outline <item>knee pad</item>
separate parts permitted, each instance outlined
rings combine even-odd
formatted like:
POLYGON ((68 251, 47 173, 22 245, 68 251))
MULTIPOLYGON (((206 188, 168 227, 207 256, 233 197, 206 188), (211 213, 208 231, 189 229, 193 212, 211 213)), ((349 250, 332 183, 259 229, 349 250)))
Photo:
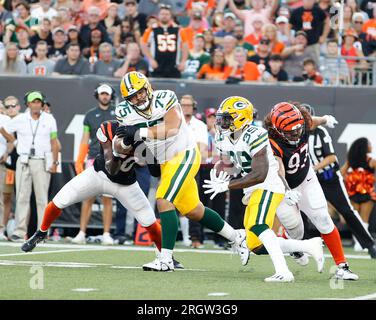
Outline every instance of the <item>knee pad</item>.
POLYGON ((304 226, 302 218, 300 213, 296 206, 289 206, 283 201, 277 210, 277 216, 279 220, 285 229, 289 237, 293 239, 302 239, 304 234, 304 226))
POLYGON ((310 215, 309 218, 314 225, 321 234, 327 234, 333 231, 334 227, 334 224, 327 210, 317 210, 315 213, 310 215))

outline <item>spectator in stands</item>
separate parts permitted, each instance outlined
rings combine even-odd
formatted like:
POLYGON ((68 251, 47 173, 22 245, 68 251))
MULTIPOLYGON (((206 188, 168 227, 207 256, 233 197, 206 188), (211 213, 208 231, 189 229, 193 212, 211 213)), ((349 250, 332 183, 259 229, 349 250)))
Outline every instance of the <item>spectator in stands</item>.
POLYGON ((44 18, 48 18, 50 20, 55 16, 58 14, 56 10, 50 6, 52 5, 52 0, 39 0, 39 6, 35 7, 31 11, 31 17, 41 20, 44 18))
POLYGON ((51 173, 56 172, 58 155, 57 130, 56 120, 49 114, 42 112, 42 108, 44 99, 43 95, 37 91, 33 91, 26 94, 25 98, 28 107, 28 111, 20 114, 7 123, 1 130, 2 135, 11 143, 15 141, 13 134, 17 133, 17 152, 20 156, 17 161, 16 168, 16 210, 15 214, 16 224, 15 230, 9 239, 12 241, 23 242, 27 232, 27 225, 28 215, 30 208, 30 198, 33 185, 36 199, 38 218, 38 228, 40 227, 44 211, 48 201, 48 191, 51 173), (44 160, 46 153, 52 153, 53 162, 50 168, 46 169, 44 160))
POLYGON ((63 8, 59 8, 58 13, 59 16, 61 20, 60 26, 67 32, 70 27, 74 26, 74 23, 73 25, 72 21, 69 9, 67 8, 61 7, 63 8))
POLYGON ((261 15, 257 14, 258 15, 255 15, 252 22, 253 32, 247 36, 245 36, 245 41, 249 43, 254 46, 258 45, 258 44, 260 40, 263 36, 262 31, 263 24, 263 20, 261 15))
POLYGON ((262 74, 262 81, 265 82, 269 82, 273 83, 277 82, 288 81, 288 76, 287 72, 283 69, 283 61, 281 56, 277 54, 274 54, 270 56, 270 57, 268 65, 269 65, 266 69, 262 74))
POLYGON ((344 178, 347 191, 350 197, 351 203, 354 209, 358 211, 362 219, 364 225, 367 230, 370 216, 374 205, 375 197, 375 191, 374 189, 375 179, 376 159, 375 159, 368 155, 372 153, 372 146, 370 141, 367 138, 363 137, 354 141, 351 145, 348 153, 346 162, 341 169, 341 173, 344 178))
POLYGON ((158 23, 158 19, 157 16, 151 15, 153 16, 148 16, 147 19, 147 28, 149 28, 154 27, 152 26, 158 23))
POLYGON ((113 77, 115 72, 119 69, 122 64, 122 61, 113 57, 113 48, 111 44, 105 42, 100 44, 99 49, 99 60, 96 61, 93 67, 93 74, 111 77, 113 77))
POLYGON ((186 0, 185 1, 167 0, 140 0, 138 4, 138 11, 143 14, 144 14, 148 17, 153 15, 157 15, 159 10, 159 7, 161 4, 166 5, 170 5, 172 8, 172 12, 173 12, 178 15, 178 11, 184 11, 184 5, 186 0), (181 3, 184 2, 183 6, 181 3))
POLYGON ((90 7, 88 11, 88 23, 82 26, 80 32, 80 38, 82 39, 84 47, 89 47, 90 45, 90 35, 92 30, 97 29, 101 31, 103 41, 106 42, 112 43, 104 26, 100 24, 100 10, 96 7, 90 7))
POLYGON ((55 64, 55 63, 52 59, 48 59, 47 55, 48 51, 48 46, 46 41, 40 40, 37 44, 35 50, 35 54, 36 54, 33 58, 32 62, 30 62, 27 66, 27 73, 36 76, 48 76, 52 74, 54 70, 55 64))
POLYGON ((231 71, 229 71, 227 82, 229 78, 241 81, 260 81, 260 73, 257 64, 253 62, 247 60, 247 52, 245 48, 237 47, 234 51, 234 57, 235 63, 231 67, 231 71))
POLYGON ((114 74, 115 77, 122 77, 127 73, 131 71, 138 71, 148 76, 148 71, 149 67, 147 61, 144 60, 141 55, 141 51, 138 43, 134 42, 133 43, 129 43, 127 46, 127 54, 123 63, 120 68, 118 68, 114 74))
POLYGON ((82 50, 82 54, 89 62, 92 67, 99 58, 99 47, 100 45, 103 41, 103 36, 100 30, 96 29, 92 29, 94 30, 91 30, 90 39, 90 46, 85 48, 82 50))
MULTIPOLYGON (((9 220, 11 215, 12 202, 15 189, 15 172, 18 155, 15 147, 14 146, 12 150, 8 148, 9 155, 8 160, 5 164, 6 168, 6 177, 4 183, 4 188, 3 192, 4 200, 4 210, 3 225, 7 226, 9 220)), ((9 96, 4 99, 5 114, 12 119, 20 113, 21 107, 18 99, 14 96, 9 96)))
MULTIPOLYGON (((363 24, 362 31, 365 35, 366 45, 367 45, 366 54, 369 55, 376 56, 376 5, 374 2, 373 7, 373 13, 372 18, 371 18, 363 24)), ((368 2, 365 0, 362 4, 362 7, 366 7, 364 6, 363 5, 364 2, 368 2)))
POLYGON ((85 58, 81 57, 81 53, 80 46, 72 43, 67 45, 66 55, 67 54, 66 58, 59 59, 56 64, 54 70, 53 75, 65 74, 76 75, 84 75, 90 73, 90 64, 85 58))
POLYGON ((188 13, 189 16, 192 9, 193 10, 201 6, 200 10, 201 9, 202 10, 205 17, 210 17, 214 10, 216 5, 216 1, 214 0, 188 0, 186 4, 186 9, 188 13))
POLYGON ((330 19, 326 15, 324 11, 317 6, 315 6, 315 0, 303 0, 303 6, 300 7, 294 10, 291 15, 290 22, 294 30, 297 31, 303 30, 307 36, 307 53, 311 53, 314 60, 317 64, 319 59, 320 53, 320 44, 325 43, 325 42, 330 31, 330 19))
POLYGON ((186 27, 181 29, 182 39, 182 40, 188 44, 188 47, 190 51, 193 47, 194 37, 198 34, 202 34, 204 30, 204 22, 203 17, 201 11, 197 10, 193 10, 195 11, 191 11, 190 24, 186 27))
POLYGON ((140 35, 141 36, 139 32, 137 32, 137 37, 133 28, 133 18, 129 16, 127 16, 121 21, 120 30, 120 34, 115 34, 114 41, 114 46, 117 48, 125 43, 125 38, 129 36, 131 34, 133 35, 135 39, 140 39, 140 35))
POLYGON ((278 40, 277 35, 277 27, 273 24, 268 24, 263 26, 262 30, 263 34, 263 38, 267 38, 270 42, 269 47, 270 45, 270 50, 272 54, 280 54, 283 50, 285 46, 283 43, 278 40))
POLYGON ((121 26, 121 21, 119 17, 118 16, 118 4, 114 3, 110 3, 110 4, 106 18, 104 19, 100 22, 106 29, 111 40, 114 44, 114 45, 118 45, 114 42, 115 36, 119 37, 121 26))
POLYGON ((209 53, 210 54, 217 48, 217 44, 216 46, 215 41, 214 35, 212 29, 207 29, 203 31, 203 33, 205 40, 205 51, 209 53))
POLYGON ((5 0, 0 0, 0 35, 3 35, 4 30, 6 22, 12 19, 12 12, 7 10, 4 5, 5 5, 5 0))
POLYGON ((37 19, 30 17, 30 6, 26 1, 22 1, 15 5, 15 10, 11 20, 8 21, 5 27, 5 33, 3 38, 5 44, 11 41, 17 43, 16 32, 19 28, 25 29, 30 37, 34 35, 36 30, 39 23, 37 19))
POLYGON ((19 29, 16 34, 18 42, 18 46, 20 58, 25 61, 26 64, 30 63, 34 52, 32 48, 30 43, 28 34, 26 30, 24 29, 19 29))
POLYGON ((62 7, 69 8, 71 8, 73 3, 73 1, 71 0, 56 0, 54 6, 52 7, 57 10, 62 7))
POLYGON ((362 58, 364 57, 363 52, 354 45, 355 41, 358 39, 358 35, 356 34, 355 30, 351 29, 349 29, 345 32, 344 37, 344 39, 343 44, 341 50, 341 55, 344 57, 349 57, 360 58, 358 59, 346 59, 346 61, 350 70, 351 75, 354 76, 355 74, 355 68, 360 69, 367 69, 368 65, 366 61, 361 59, 362 58))
POLYGON ((189 55, 186 64, 185 68, 182 74, 183 78, 195 79, 197 73, 204 64, 209 63, 210 59, 210 55, 204 50, 205 44, 205 37, 201 34, 195 35, 193 48, 189 51, 189 55))
POLYGON ((358 36, 359 34, 360 36, 363 31, 362 30, 364 23, 365 20, 363 14, 358 12, 356 12, 353 14, 352 21, 352 28, 357 32, 358 36))
POLYGON ((360 9, 366 13, 367 13, 369 18, 372 19, 376 19, 376 8, 375 1, 373 0, 362 0, 361 2, 360 9))
POLYGON ((228 67, 226 62, 224 53, 221 49, 217 48, 212 52, 210 61, 209 63, 202 66, 197 75, 198 80, 199 79, 214 80, 225 80, 227 76, 229 73, 229 67, 228 67))
MULTIPOLYGON (((124 16, 129 16, 133 18, 134 24, 133 28, 135 31, 139 31, 141 36, 145 31, 147 26, 147 25, 146 21, 147 17, 145 14, 141 13, 138 12, 138 5, 136 0, 125 0, 124 3, 126 10, 126 15, 124 16)), ((171 7, 169 7, 169 10, 171 10, 171 7)))
POLYGON ((53 45, 49 49, 48 53, 48 57, 53 60, 56 61, 64 57, 66 53, 66 35, 64 29, 60 27, 58 27, 52 31, 53 45))
POLYGON ((256 54, 248 58, 248 60, 253 62, 257 65, 264 65, 266 69, 269 68, 269 60, 271 52, 270 49, 270 40, 267 38, 262 38, 259 43, 256 50, 256 54))
POLYGON ((315 84, 322 84, 323 82, 323 78, 319 72, 317 71, 317 67, 315 62, 312 58, 308 58, 303 61, 303 68, 304 70, 302 76, 303 80, 306 81, 311 82, 315 84))
POLYGON ((331 39, 327 41, 326 56, 320 58, 320 70, 324 79, 324 84, 333 84, 331 85, 337 84, 337 70, 339 67, 338 78, 339 83, 343 83, 348 84, 350 75, 348 67, 346 61, 342 57, 338 59, 338 44, 335 39, 331 39))
POLYGON ((59 14, 57 15, 53 17, 52 16, 51 23, 51 29, 53 30, 57 28, 62 28, 62 19, 60 15, 59 14))
POLYGON ((52 46, 53 44, 53 40, 51 30, 51 23, 50 19, 46 18, 43 18, 41 23, 38 29, 36 34, 30 38, 30 43, 34 48, 37 43, 37 42, 43 40, 47 42, 48 46, 52 46))
POLYGON ((86 12, 83 11, 82 6, 82 2, 79 0, 71 0, 72 5, 66 7, 70 8, 70 12, 72 20, 72 22, 77 28, 81 29, 82 25, 83 25, 87 15, 86 12))
POLYGON ((353 11, 352 7, 345 5, 343 11, 344 9, 343 16, 343 27, 345 31, 350 28, 352 27, 352 23, 353 11))
POLYGON ((220 44, 224 37, 228 35, 233 35, 236 24, 236 17, 232 12, 228 12, 224 14, 224 15, 222 23, 222 29, 218 31, 215 33, 216 43, 218 43, 220 44))
POLYGON ((270 0, 266 5, 264 0, 251 0, 252 8, 251 10, 239 10, 235 5, 233 0, 224 0, 227 1, 230 9, 236 16, 244 22, 245 30, 245 35, 246 37, 254 32, 253 26, 253 22, 256 16, 257 18, 262 17, 262 23, 267 24, 272 22, 272 18, 278 6, 278 0, 270 0))
POLYGON ((229 35, 224 37, 222 43, 223 51, 225 55, 225 59, 228 66, 233 66, 234 64, 234 51, 236 47, 237 41, 235 37, 231 35, 229 35))
POLYGON ((288 18, 284 16, 278 16, 276 20, 276 25, 278 29, 277 32, 277 37, 278 41, 282 42, 285 46, 289 46, 292 44, 294 37, 295 31, 291 29, 288 18))
POLYGON ((242 47, 247 50, 248 54, 248 56, 251 56, 255 54, 254 50, 255 50, 253 45, 248 42, 244 41, 244 28, 242 24, 240 23, 241 24, 237 24, 234 29, 233 34, 237 41, 237 45, 238 47, 242 47))
POLYGON ((108 8, 110 4, 110 2, 106 0, 83 0, 82 8, 84 12, 87 12, 90 16, 90 8, 94 7, 98 8, 99 12, 99 16, 100 20, 104 19, 106 17, 108 8))
POLYGON ((3 58, 0 62, 0 74, 13 74, 24 75, 27 73, 26 66, 25 62, 20 58, 18 48, 16 43, 11 42, 6 45, 4 52, 3 58))
POLYGON ((80 36, 78 28, 76 26, 72 26, 68 29, 67 34, 67 44, 72 43, 78 44, 79 45, 82 50, 83 48, 83 44, 81 38, 80 40, 80 36))
POLYGON ((284 49, 280 56, 285 59, 284 63, 285 69, 289 76, 289 79, 292 80, 296 77, 301 77, 303 70, 303 61, 308 58, 314 58, 312 53, 306 51, 307 45, 307 34, 303 31, 298 31, 296 34, 293 45, 284 49))
POLYGON ((360 9, 360 7, 357 1, 358 0, 346 0, 346 5, 350 6, 352 8, 353 12, 353 14, 358 13, 362 14, 364 20, 368 20, 369 18, 368 14, 360 9))
POLYGON ((224 17, 224 13, 220 11, 217 10, 213 15, 213 16, 211 20, 211 24, 209 28, 211 29, 213 33, 220 31, 222 27, 222 22, 224 17))
POLYGON ((158 16, 159 21, 158 25, 147 29, 144 34, 141 43, 141 48, 143 53, 153 70, 152 75, 153 77, 176 78, 180 78, 180 72, 184 70, 186 61, 188 57, 188 44, 185 42, 181 43, 182 38, 181 29, 173 20, 173 16, 170 8, 165 6, 161 6, 158 16), (177 60, 181 57, 180 61, 177 60))

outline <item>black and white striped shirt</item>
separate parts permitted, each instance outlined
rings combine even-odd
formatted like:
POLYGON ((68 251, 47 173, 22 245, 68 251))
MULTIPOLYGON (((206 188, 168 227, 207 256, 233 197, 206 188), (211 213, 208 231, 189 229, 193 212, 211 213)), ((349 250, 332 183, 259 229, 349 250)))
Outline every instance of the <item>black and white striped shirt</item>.
MULTIPOLYGON (((314 166, 322 161, 326 157, 330 155, 335 155, 334 149, 333 147, 332 140, 327 130, 323 126, 319 126, 309 135, 309 151, 311 160, 314 166)), ((330 172, 333 173, 339 169, 339 165, 338 160, 323 168, 317 171, 318 179, 323 178, 323 180, 329 180, 330 175, 326 174, 330 172)))

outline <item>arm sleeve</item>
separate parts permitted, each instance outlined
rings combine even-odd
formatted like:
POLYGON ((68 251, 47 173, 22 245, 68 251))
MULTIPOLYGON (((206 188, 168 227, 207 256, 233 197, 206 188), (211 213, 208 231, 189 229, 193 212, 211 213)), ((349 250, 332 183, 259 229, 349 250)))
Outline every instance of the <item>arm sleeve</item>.
POLYGON ((50 138, 52 139, 57 138, 57 125, 56 120, 52 115, 51 117, 50 134, 50 138))
POLYGON ((279 157, 282 158, 283 158, 283 152, 281 148, 279 146, 273 139, 269 138, 270 144, 274 155, 279 157))
POLYGON ((322 130, 319 130, 319 137, 321 141, 322 145, 322 147, 323 155, 326 156, 335 154, 332 142, 332 140, 328 132, 325 128, 319 128, 322 130))
POLYGON ((268 145, 268 134, 265 130, 254 139, 253 140, 250 145, 250 151, 251 157, 254 157, 255 153, 256 154, 262 149, 266 146, 268 145))

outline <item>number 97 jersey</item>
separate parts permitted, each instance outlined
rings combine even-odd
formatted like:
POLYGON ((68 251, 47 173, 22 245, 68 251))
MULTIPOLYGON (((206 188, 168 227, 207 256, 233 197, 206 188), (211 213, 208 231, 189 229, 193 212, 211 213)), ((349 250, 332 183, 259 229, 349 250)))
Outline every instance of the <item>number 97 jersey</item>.
POLYGON ((273 154, 271 147, 269 143, 268 134, 266 130, 260 127, 250 126, 245 130, 235 142, 227 136, 219 134, 216 135, 216 147, 222 155, 228 156, 233 164, 239 171, 243 177, 252 171, 252 158, 261 150, 266 147, 268 162, 268 173, 266 178, 263 183, 258 184, 245 189, 244 190, 245 197, 243 199, 243 203, 247 205, 250 194, 257 189, 267 190, 276 193, 285 194, 285 188, 278 174, 279 167, 278 163, 273 154))
POLYGON ((292 145, 286 142, 281 139, 270 139, 271 146, 274 154, 282 159, 284 165, 285 171, 285 177, 291 189, 295 188, 301 184, 305 179, 308 173, 310 166, 310 162, 308 146, 309 133, 306 131, 302 136, 298 144, 296 145, 292 145))

